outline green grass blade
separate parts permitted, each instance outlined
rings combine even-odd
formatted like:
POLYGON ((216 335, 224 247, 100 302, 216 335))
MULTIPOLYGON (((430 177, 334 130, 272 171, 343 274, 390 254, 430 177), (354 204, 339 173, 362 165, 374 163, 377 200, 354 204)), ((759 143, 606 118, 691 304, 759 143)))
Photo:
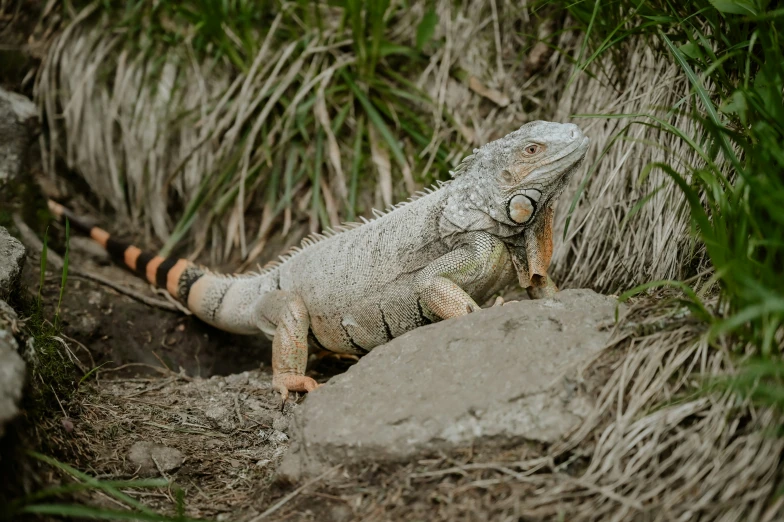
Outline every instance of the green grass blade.
POLYGON ((114 510, 80 505, 58 504, 38 504, 34 505, 26 506, 20 510, 20 513, 30 514, 93 519, 98 520, 132 520, 155 522, 202 522, 198 519, 194 519, 182 517, 170 517, 154 513, 142 513, 131 511, 114 510))
POLYGON ((142 513, 153 516, 157 516, 155 512, 116 488, 90 476, 76 469, 69 465, 47 456, 30 450, 29 455, 50 465, 92 486, 96 489, 99 489, 125 504, 138 510, 142 513))
POLYGON ((622 303, 626 302, 631 298, 652 288, 671 287, 679 289, 687 296, 688 300, 687 304, 691 305, 692 311, 696 313, 701 319, 710 322, 713 318, 712 314, 708 311, 703 302, 692 288, 681 281, 671 280, 658 280, 639 285, 625 292, 619 296, 618 301, 622 303))
POLYGON ((40 311, 42 304, 42 290, 45 283, 45 274, 47 265, 48 245, 48 225, 44 234, 40 262, 40 275, 38 292, 37 299, 37 306, 40 311))
MULTIPOLYGON (((13 504, 18 505, 28 505, 42 499, 75 493, 81 491, 96 489, 92 484, 82 483, 73 483, 71 484, 52 487, 26 495, 13 504)), ((101 481, 106 485, 119 489, 129 489, 134 488, 143 489, 168 487, 171 483, 165 479, 138 479, 136 480, 114 481, 101 481)))
POLYGON ((61 275, 61 282, 56 312, 55 315, 55 326, 56 328, 59 324, 61 305, 65 290, 69 266, 70 231, 70 222, 66 217, 65 224, 65 252, 63 258, 63 265, 61 275))
POLYGON ((375 126, 389 147, 398 164, 402 167, 407 163, 402 149, 387 125, 378 111, 371 102, 347 74, 341 69, 340 74, 344 80, 349 86, 364 109, 370 122, 375 126))
POLYGON ((89 370, 80 380, 77 385, 77 388, 91 376, 97 372, 98 371, 104 366, 112 362, 113 361, 107 361, 89 370))
MULTIPOLYGON (((716 108, 712 102, 710 94, 705 88, 702 82, 689 64, 684 54, 673 43, 664 32, 660 31, 660 36, 668 47, 678 63, 684 71, 698 96, 701 100, 710 119, 717 128, 724 128, 716 108)), ((731 147, 724 134, 719 134, 719 138, 721 146, 727 158, 731 160, 735 157, 731 147)), ((734 161, 736 168, 741 166, 734 161)))

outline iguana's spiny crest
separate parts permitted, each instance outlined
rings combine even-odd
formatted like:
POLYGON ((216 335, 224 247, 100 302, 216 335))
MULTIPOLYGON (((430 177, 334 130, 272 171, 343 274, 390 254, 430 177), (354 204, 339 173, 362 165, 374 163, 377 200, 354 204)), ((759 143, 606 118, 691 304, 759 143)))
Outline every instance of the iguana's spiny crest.
POLYGON ((571 175, 583 159, 588 146, 588 139, 576 125, 539 121, 533 121, 515 131, 476 150, 459 165, 454 174, 455 178, 446 189, 449 193, 442 223, 443 231, 484 231, 501 238, 519 236, 523 228, 529 228, 538 216, 562 191, 568 183, 571 175))

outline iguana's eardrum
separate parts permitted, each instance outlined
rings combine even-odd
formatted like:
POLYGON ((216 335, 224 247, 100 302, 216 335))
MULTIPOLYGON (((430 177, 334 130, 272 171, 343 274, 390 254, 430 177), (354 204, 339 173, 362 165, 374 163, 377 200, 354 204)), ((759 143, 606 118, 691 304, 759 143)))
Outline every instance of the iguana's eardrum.
POLYGON ((211 273, 184 260, 148 255, 136 247, 113 240, 105 230, 90 226, 57 203, 49 202, 54 215, 68 217, 74 225, 105 247, 116 260, 179 299, 202 320, 227 331, 249 334, 262 332, 273 338, 273 385, 285 398, 289 391, 311 391, 319 385, 305 374, 309 343, 336 353, 360 355, 418 326, 469 313, 506 286, 516 281, 534 297, 550 296, 557 289, 546 273, 552 253, 553 204, 586 154, 588 140, 576 125, 537 121, 522 126, 519 130, 475 150, 454 170, 454 179, 399 205, 375 219, 304 240, 302 246, 259 274, 229 276, 211 273))

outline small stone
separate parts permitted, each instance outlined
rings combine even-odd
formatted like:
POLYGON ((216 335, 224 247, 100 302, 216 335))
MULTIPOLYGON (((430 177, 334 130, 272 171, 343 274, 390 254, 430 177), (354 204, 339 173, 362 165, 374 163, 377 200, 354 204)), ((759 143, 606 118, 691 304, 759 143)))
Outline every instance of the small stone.
POLYGON ((228 432, 234 429, 234 423, 232 410, 220 405, 212 405, 205 412, 205 416, 210 420, 213 425, 223 432, 228 432))
POLYGON ((273 429, 269 437, 270 441, 276 444, 281 444, 286 442, 290 439, 286 434, 280 431, 273 429))
POLYGON ((248 384, 249 377, 247 371, 242 373, 229 375, 225 377, 225 381, 228 385, 235 386, 243 386, 248 384))
POLYGON ((218 405, 215 405, 208 408, 205 412, 206 417, 212 420, 221 420, 226 417, 230 413, 226 407, 218 405))
POLYGON ((263 429, 259 431, 259 437, 262 442, 270 442, 274 444, 281 444, 286 442, 290 439, 286 434, 280 431, 273 429, 269 429, 267 430, 263 429))
POLYGON ((147 441, 140 441, 133 444, 129 451, 127 456, 130 467, 141 476, 156 476, 161 473, 168 473, 176 470, 184 463, 184 456, 179 450, 147 441))
POLYGON ((78 314, 78 315, 72 323, 72 327, 74 328, 74 332, 79 334, 82 337, 89 337, 96 333, 100 326, 100 321, 94 316, 88 313, 78 314))
POLYGON ((348 521, 354 519, 354 514, 352 509, 347 505, 343 503, 336 503, 329 508, 330 514, 329 520, 336 522, 341 522, 348 521))
POLYGON ((13 308, 4 301, 0 299, 0 329, 4 329, 8 330, 13 334, 19 333, 20 323, 18 315, 13 308))
POLYGON ((74 425, 72 421, 68 418, 65 418, 61 419, 61 424, 66 432, 71 434, 74 430, 74 425))

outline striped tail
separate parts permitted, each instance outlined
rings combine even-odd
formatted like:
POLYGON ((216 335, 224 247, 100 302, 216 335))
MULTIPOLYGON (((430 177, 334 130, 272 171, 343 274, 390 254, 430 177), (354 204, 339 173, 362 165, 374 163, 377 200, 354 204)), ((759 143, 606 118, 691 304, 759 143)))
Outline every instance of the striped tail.
POLYGON ((104 248, 115 262, 127 268, 150 283, 160 288, 166 289, 168 293, 184 304, 188 305, 188 297, 194 283, 207 272, 184 259, 169 257, 163 257, 144 252, 131 244, 113 239, 107 231, 92 225, 84 219, 77 216, 68 209, 49 199, 48 205, 51 212, 60 220, 68 219, 72 228, 90 237, 104 248))

